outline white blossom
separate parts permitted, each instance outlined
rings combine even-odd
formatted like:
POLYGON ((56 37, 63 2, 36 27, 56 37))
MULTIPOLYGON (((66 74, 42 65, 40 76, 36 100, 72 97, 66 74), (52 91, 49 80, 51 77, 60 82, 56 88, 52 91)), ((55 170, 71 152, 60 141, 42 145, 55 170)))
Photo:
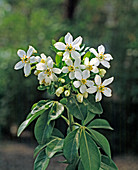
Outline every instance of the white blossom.
POLYGON ((64 51, 63 55, 63 59, 62 60, 64 61, 68 59, 70 59, 70 54, 73 59, 77 59, 81 57, 80 53, 78 51, 82 50, 80 48, 80 46, 82 42, 82 38, 81 36, 77 37, 73 42, 73 38, 71 34, 69 33, 68 32, 65 36, 65 44, 62 42, 58 42, 54 44, 55 48, 57 48, 59 50, 64 51))
POLYGON ((98 52, 93 48, 92 48, 88 50, 96 56, 96 58, 93 58, 92 61, 93 62, 95 66, 97 66, 101 63, 104 67, 109 68, 110 68, 110 64, 111 63, 107 62, 113 59, 111 55, 109 54, 104 54, 105 52, 105 47, 102 45, 101 44, 98 48, 98 52))
POLYGON ((98 68, 94 65, 96 63, 94 63, 92 58, 89 62, 89 58, 87 56, 84 61, 85 69, 89 71, 89 72, 98 73, 99 72, 98 68))
POLYGON ((29 76, 29 75, 31 72, 31 65, 29 64, 37 62, 36 57, 31 55, 35 52, 37 51, 31 46, 29 46, 29 48, 27 52, 27 53, 23 50, 19 49, 17 52, 17 55, 20 57, 21 61, 20 61, 15 65, 14 69, 17 70, 22 69, 24 66, 24 70, 25 76, 29 76))
POLYGON ((93 86, 87 89, 87 92, 91 94, 95 93, 96 91, 96 95, 95 98, 96 102, 101 101, 102 97, 102 92, 106 97, 110 97, 112 96, 111 91, 111 89, 107 87, 106 86, 110 84, 110 82, 111 84, 114 78, 112 77, 108 79, 105 79, 102 84, 101 79, 102 78, 98 75, 96 75, 94 79, 95 83, 95 86, 93 86))
POLYGON ((79 88, 79 89, 82 94, 86 92, 87 90, 87 86, 90 87, 92 87, 94 84, 94 82, 90 80, 86 80, 90 77, 90 72, 87 70, 82 71, 84 72, 76 71, 75 76, 77 80, 78 78, 78 81, 74 81, 73 84, 75 88, 79 88))

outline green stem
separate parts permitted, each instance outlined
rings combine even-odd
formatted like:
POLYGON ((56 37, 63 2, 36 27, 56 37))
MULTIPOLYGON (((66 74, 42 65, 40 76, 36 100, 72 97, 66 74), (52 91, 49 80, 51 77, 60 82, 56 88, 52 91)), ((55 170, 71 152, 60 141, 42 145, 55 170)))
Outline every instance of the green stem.
POLYGON ((69 125, 70 131, 71 131, 75 130, 75 126, 72 124, 74 124, 74 120, 73 115, 70 114, 67 108, 67 112, 69 121, 69 125))

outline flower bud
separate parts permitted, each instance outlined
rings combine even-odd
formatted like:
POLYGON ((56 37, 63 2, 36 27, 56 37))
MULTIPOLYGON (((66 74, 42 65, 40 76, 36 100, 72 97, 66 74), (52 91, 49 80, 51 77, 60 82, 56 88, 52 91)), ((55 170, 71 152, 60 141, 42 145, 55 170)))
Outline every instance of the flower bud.
POLYGON ((63 52, 57 52, 57 55, 61 57, 63 56, 63 52))
POLYGON ((67 98, 70 94, 70 90, 66 90, 64 93, 67 98))
POLYGON ((84 92, 86 93, 83 93, 83 97, 86 98, 88 97, 88 92, 84 92))
POLYGON ((39 70, 35 70, 34 73, 37 77, 40 72, 39 70))
POLYGON ((61 78, 58 79, 58 81, 62 82, 60 83, 65 83, 65 79, 61 78))
POLYGON ((100 69, 99 71, 99 75, 102 77, 104 77, 105 73, 106 75, 106 70, 104 69, 100 69))
POLYGON ((63 87, 59 87, 56 91, 56 94, 58 97, 63 93, 64 89, 63 87))
POLYGON ((80 93, 79 92, 76 96, 77 99, 79 103, 82 103, 83 101, 83 95, 80 93))

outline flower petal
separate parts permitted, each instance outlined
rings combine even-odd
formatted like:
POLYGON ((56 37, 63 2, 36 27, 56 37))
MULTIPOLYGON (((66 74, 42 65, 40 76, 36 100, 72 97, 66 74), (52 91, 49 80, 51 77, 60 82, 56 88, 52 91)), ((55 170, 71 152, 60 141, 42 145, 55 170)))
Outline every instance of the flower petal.
POLYGON ((93 48, 91 48, 88 50, 96 56, 98 56, 98 55, 97 51, 93 48))
POLYGON ((76 51, 71 51, 71 57, 74 59, 79 59, 81 57, 79 53, 76 51))
POLYGON ((75 88, 81 87, 79 86, 81 85, 80 81, 74 81, 73 84, 75 88))
POLYGON ((61 42, 58 42, 54 44, 55 48, 57 48, 59 50, 65 50, 66 46, 65 44, 61 42))
POLYGON ((61 73, 61 69, 57 68, 53 68, 52 71, 57 74, 60 74, 61 73))
POLYGON ((29 57, 33 54, 34 48, 31 46, 29 46, 29 48, 27 52, 27 57, 29 57))
POLYGON ((26 56, 26 52, 24 50, 20 50, 20 48, 17 52, 17 55, 21 58, 25 56, 26 56))
POLYGON ((101 60, 101 63, 104 67, 109 68, 110 68, 110 63, 107 61, 103 60, 102 62, 101 60))
POLYGON ((24 70, 25 76, 29 76, 29 75, 31 71, 31 67, 29 63, 26 63, 24 66, 24 70))
POLYGON ((57 81, 58 79, 58 78, 53 72, 51 77, 50 77, 53 81, 57 81))
POLYGON ((112 83, 114 79, 114 77, 110 77, 112 78, 106 79, 104 80, 102 84, 102 85, 106 86, 112 83))
POLYGON ((75 71, 75 75, 76 79, 81 80, 82 79, 82 75, 81 71, 75 71))
POLYGON ((97 87, 95 86, 93 86, 89 88, 86 90, 89 94, 92 94, 96 92, 97 91, 97 87))
POLYGON ((99 71, 99 70, 96 66, 92 66, 93 68, 91 71, 94 73, 98 73, 99 71))
POLYGON ((74 67, 79 67, 81 62, 81 58, 80 60, 79 58, 75 60, 74 63, 74 67))
POLYGON ((80 36, 78 37, 73 41, 72 45, 75 46, 80 46, 82 42, 82 37, 80 36))
POLYGON ((83 77, 83 79, 86 79, 90 77, 90 71, 86 70, 85 69, 82 73, 83 77))
POLYGON ((92 58, 90 61, 90 65, 92 65, 99 66, 100 62, 99 62, 98 58, 92 58))
POLYGON ((33 56, 31 57, 30 58, 30 63, 35 63, 36 62, 36 58, 37 57, 33 56))
POLYGON ((112 96, 111 92, 112 92, 110 88, 104 88, 103 94, 107 97, 111 97, 112 96))
POLYGON ((45 54, 43 53, 39 56, 42 56, 40 57, 46 61, 46 57, 47 58, 45 54))
POLYGON ((71 72, 69 73, 69 77, 72 81, 72 79, 75 79, 75 72, 71 72))
POLYGON ((89 62, 89 58, 87 56, 84 61, 85 66, 86 65, 87 65, 91 64, 89 62))
POLYGON ((44 63, 40 63, 36 64, 36 69, 39 70, 46 70, 47 68, 46 64, 44 63))
POLYGON ((70 55, 68 51, 64 52, 62 61, 66 61, 66 60, 70 59, 70 55))
POLYGON ((71 44, 72 44, 73 39, 72 35, 68 32, 65 36, 65 43, 70 45, 71 44))
POLYGON ((16 64, 14 67, 15 71, 16 70, 23 68, 25 63, 24 63, 21 61, 20 61, 17 63, 16 64))
POLYGON ((47 65, 49 68, 53 68, 53 60, 49 60, 47 63, 47 65))
POLYGON ((84 84, 80 86, 80 91, 82 94, 86 92, 87 88, 86 89, 86 84, 85 86, 84 84))
POLYGON ((97 85, 101 85, 101 77, 98 75, 96 75, 94 79, 96 84, 97 85))
POLYGON ((109 61, 114 59, 113 58, 110 54, 105 54, 104 57, 105 55, 105 60, 109 61))
POLYGON ((101 91, 100 93, 99 91, 97 92, 95 97, 96 101, 97 102, 101 101, 102 97, 101 91))
POLYGON ((73 65, 73 61, 70 59, 66 60, 65 62, 68 66, 73 65))
POLYGON ((63 74, 64 73, 68 73, 69 72, 68 67, 64 66, 62 69, 63 74))
POLYGON ((86 84, 88 87, 92 87, 94 84, 94 82, 90 80, 87 80, 86 84))
POLYGON ((105 47, 102 45, 101 44, 98 48, 98 53, 100 54, 104 54, 105 52, 105 47))

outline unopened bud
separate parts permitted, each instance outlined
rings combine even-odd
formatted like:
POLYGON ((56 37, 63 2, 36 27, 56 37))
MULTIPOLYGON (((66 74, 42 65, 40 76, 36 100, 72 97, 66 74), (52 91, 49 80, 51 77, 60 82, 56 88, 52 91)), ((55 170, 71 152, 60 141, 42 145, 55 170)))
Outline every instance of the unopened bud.
POLYGON ((63 52, 57 52, 57 55, 61 57, 63 56, 63 52))
POLYGON ((66 90, 64 93, 67 98, 70 94, 70 90, 66 90))
POLYGON ((56 91, 56 94, 58 97, 63 93, 64 89, 63 87, 59 87, 56 91))
POLYGON ((40 72, 39 70, 35 70, 34 73, 37 77, 40 72))
POLYGON ((106 70, 104 69, 100 69, 99 71, 99 75, 102 77, 104 77, 105 73, 106 75, 106 70))
POLYGON ((86 93, 83 93, 83 97, 86 98, 88 98, 88 92, 84 92, 86 93))
POLYGON ((61 78, 58 79, 58 81, 62 82, 60 83, 65 83, 65 79, 61 78))
POLYGON ((82 103, 83 101, 83 95, 80 93, 79 92, 76 96, 77 99, 79 103, 82 103))

